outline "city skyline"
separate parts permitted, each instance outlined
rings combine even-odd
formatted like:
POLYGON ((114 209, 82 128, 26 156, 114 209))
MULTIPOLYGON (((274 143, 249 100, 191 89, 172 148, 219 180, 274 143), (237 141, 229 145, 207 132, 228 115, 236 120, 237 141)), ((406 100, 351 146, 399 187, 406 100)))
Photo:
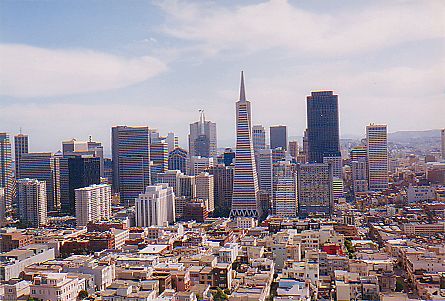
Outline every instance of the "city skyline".
POLYGON ((117 3, 110 8, 102 2, 84 2, 75 7, 62 1, 67 7, 53 1, 35 2, 1 2, 0 55, 7 59, 0 61, 0 104, 4 109, 0 121, 5 131, 16 135, 21 129, 30 136, 30 148, 34 151, 58 151, 60 142, 76 137, 85 140, 90 135, 110 150, 110 127, 116 125, 147 125, 164 133, 174 131, 179 137, 182 148, 187 145, 188 123, 195 121, 199 109, 204 109, 208 118, 218 125, 219 146, 234 146, 235 128, 232 121, 232 98, 236 93, 236 76, 242 68, 249 76, 249 91, 255 101, 253 124, 261 124, 266 127, 279 124, 287 125, 290 136, 301 136, 305 128, 305 97, 315 90, 333 90, 340 99, 340 136, 363 136, 362 128, 371 122, 389 124, 389 132, 400 130, 420 130, 444 127, 436 113, 444 110, 442 76, 444 31, 439 17, 445 3, 438 1, 390 3, 384 1, 346 1, 341 5, 315 1, 308 3, 297 1, 250 1, 240 4, 230 1, 224 3, 184 2, 133 2, 131 6, 117 3), (237 28, 237 35, 230 36, 221 31, 228 26, 237 28), (265 10, 277 12, 261 21, 254 16, 263 15, 265 10), (242 14, 252 18, 248 25, 242 22, 242 14), (407 118, 417 119, 416 123, 405 123, 407 118), (108 17, 96 17, 99 11, 108 17), (299 32, 289 28, 305 28, 299 32), (395 28, 387 31, 380 28, 395 28))

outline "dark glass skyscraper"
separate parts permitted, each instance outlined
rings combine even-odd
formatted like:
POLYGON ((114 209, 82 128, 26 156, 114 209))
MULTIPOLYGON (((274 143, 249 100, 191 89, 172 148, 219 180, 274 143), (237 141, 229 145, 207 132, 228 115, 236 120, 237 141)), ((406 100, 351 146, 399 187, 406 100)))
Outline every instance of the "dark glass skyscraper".
POLYGON ((323 157, 333 157, 340 156, 339 139, 339 128, 338 105, 338 96, 334 95, 332 91, 320 91, 318 92, 312 92, 310 96, 307 97, 307 123, 309 155, 308 162, 323 163, 323 157))
POLYGON ((68 156, 69 184, 69 202, 62 202, 62 212, 66 213, 75 214, 75 189, 89 186, 93 184, 100 184, 100 157, 84 156, 68 156))
POLYGON ((288 149, 287 148, 287 127, 282 125, 277 125, 279 126, 271 126, 270 129, 270 148, 273 149, 280 147, 284 150, 288 149))

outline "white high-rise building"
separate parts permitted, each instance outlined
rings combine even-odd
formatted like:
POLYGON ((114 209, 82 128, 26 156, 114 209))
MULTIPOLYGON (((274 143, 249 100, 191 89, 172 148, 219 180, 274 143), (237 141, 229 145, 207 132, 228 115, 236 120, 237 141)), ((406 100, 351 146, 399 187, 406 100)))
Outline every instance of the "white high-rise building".
POLYGON ((175 149, 175 148, 179 147, 178 138, 173 132, 169 132, 165 138, 165 142, 167 143, 168 147, 168 151, 169 153, 175 149))
POLYGON ((162 226, 175 221, 175 195, 172 187, 168 187, 168 184, 159 184, 157 185, 147 186, 145 192, 140 194, 136 201, 136 226, 139 227, 162 226))
POLYGON ((389 179, 388 172, 388 155, 387 132, 387 125, 376 125, 372 124, 366 127, 367 147, 368 172, 369 190, 380 191, 388 188, 388 183, 389 179))
POLYGON ((18 213, 20 221, 25 225, 29 227, 38 227, 46 225, 47 219, 47 204, 46 185, 45 181, 40 181, 33 179, 25 178, 17 181, 17 187, 18 213))
POLYGON ((282 161, 277 163, 273 167, 273 190, 272 194, 273 214, 282 217, 284 216, 289 217, 296 217, 298 208, 297 203, 297 180, 296 165, 286 161, 282 161))
POLYGON ((215 208, 214 201, 214 176, 209 174, 208 172, 203 172, 196 176, 195 175, 196 187, 196 198, 204 200, 204 201, 209 212, 213 212, 215 208))
POLYGON ((98 185, 91 185, 87 187, 76 189, 75 190, 76 216, 77 226, 86 226, 90 222, 96 222, 100 221, 107 220, 111 217, 111 186, 107 184, 100 184, 98 185))
POLYGON ((199 156, 192 156, 189 161, 189 174, 192 175, 197 175, 208 170, 210 167, 214 166, 214 159, 212 158, 203 157, 199 156))
POLYGON ((266 148, 266 133, 265 128, 261 125, 254 125, 252 128, 252 136, 254 153, 256 154, 258 151, 266 148))
POLYGON ((268 149, 261 149, 256 155, 258 178, 259 189, 267 191, 270 195, 272 192, 272 172, 273 168, 272 163, 272 150, 268 149))

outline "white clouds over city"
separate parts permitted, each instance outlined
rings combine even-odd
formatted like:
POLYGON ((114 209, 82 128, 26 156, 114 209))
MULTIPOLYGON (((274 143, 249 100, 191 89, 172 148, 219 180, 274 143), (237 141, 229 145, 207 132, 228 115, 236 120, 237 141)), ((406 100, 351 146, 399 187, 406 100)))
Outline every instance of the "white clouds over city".
POLYGON ((88 93, 126 87, 146 80, 166 70, 166 65, 158 59, 151 57, 128 58, 86 49, 50 49, 14 44, 1 44, 0 49, 0 95, 5 95, 17 97, 41 97, 88 93))
POLYGON ((213 54, 226 50, 234 49, 244 52, 278 48, 305 54, 324 57, 373 51, 406 42, 445 37, 445 30, 443 22, 445 6, 444 1, 388 1, 377 5, 370 1, 368 7, 349 8, 346 6, 332 14, 320 11, 311 11, 303 9, 285 0, 271 0, 256 4, 242 5, 230 8, 201 2, 177 1, 165 1, 159 5, 167 15, 170 22, 163 28, 166 33, 178 38, 197 42, 208 53, 213 54))

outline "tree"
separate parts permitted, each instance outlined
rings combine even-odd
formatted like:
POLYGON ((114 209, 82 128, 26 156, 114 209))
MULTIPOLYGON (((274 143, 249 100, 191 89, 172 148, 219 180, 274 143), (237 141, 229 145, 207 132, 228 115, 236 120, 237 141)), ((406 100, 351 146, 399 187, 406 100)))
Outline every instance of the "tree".
POLYGON ((217 291, 214 293, 213 294, 214 301, 219 301, 228 300, 228 296, 221 288, 217 288, 217 291))
POLYGON ((78 299, 81 300, 82 300, 88 297, 89 295, 87 291, 85 290, 81 290, 78 294, 78 299))

